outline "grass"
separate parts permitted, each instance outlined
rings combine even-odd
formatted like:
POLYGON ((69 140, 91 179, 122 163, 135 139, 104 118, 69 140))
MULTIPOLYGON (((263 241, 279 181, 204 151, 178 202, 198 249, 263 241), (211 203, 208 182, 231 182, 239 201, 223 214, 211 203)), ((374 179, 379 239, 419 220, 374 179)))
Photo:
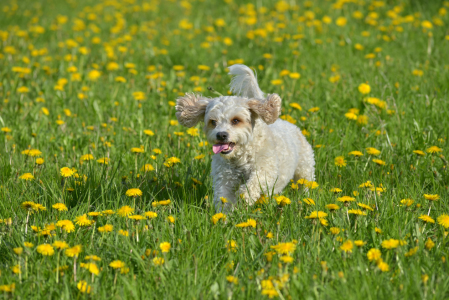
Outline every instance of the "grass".
POLYGON ((294 3, 286 2, 199 1, 102 2, 86 1, 13 1, 1 3, 0 36, 0 290, 2 298, 133 298, 196 299, 200 298, 365 299, 403 298, 442 299, 449 295, 447 229, 449 225, 447 151, 449 61, 448 2, 400 1, 395 6, 385 2, 348 3, 323 1, 294 3), (244 63, 256 70, 262 91, 279 94, 283 100, 283 117, 299 126, 315 149, 317 186, 306 195, 301 187, 287 186, 283 193, 292 203, 278 206, 275 195, 267 194, 267 203, 248 207, 241 202, 235 211, 213 225, 211 218, 215 215, 210 168, 211 150, 199 124, 196 131, 188 131, 176 123, 174 100, 184 93, 193 91, 215 98, 209 87, 226 96, 230 80, 226 68, 234 63, 244 63), (57 241, 65 241, 73 253, 80 244, 82 250, 76 259, 53 246, 53 255, 39 253, 57 241), (120 216, 124 206, 132 207, 134 216, 154 211, 158 216, 139 221, 120 216), (71 220, 75 226, 70 233, 57 225, 59 220, 71 220), (315 210, 329 214, 323 219, 305 219, 315 210), (74 174, 66 178, 60 173, 63 167, 75 168, 74 174), (131 198, 125 192, 137 187, 143 195, 131 198), (235 227, 249 219, 257 221, 255 227, 235 227), (345 195, 356 199, 346 205, 336 199, 345 195), (86 227, 77 225, 77 218, 87 213, 86 227), (363 83, 370 85, 370 93, 362 94, 358 87, 363 83), (371 249, 380 249, 381 256, 370 261, 371 249), (291 249, 283 254, 276 253, 276 244, 291 249), (26 149, 39 149, 39 156, 23 154, 26 149), (117 259, 125 264, 117 270, 109 265, 117 259), (381 150, 378 156, 368 154, 368 146, 381 150), (107 224, 114 226, 110 233, 97 230, 107 224), (64 203, 68 211, 53 209, 56 203, 64 203), (348 214, 350 209, 361 209, 366 215, 348 214), (164 241, 172 246, 165 254, 160 246, 164 241), (419 220, 419 216, 429 215, 435 223, 419 220), (341 208, 332 212, 325 206, 334 203, 341 208), (439 195, 437 201, 426 200, 424 195, 439 195), (336 158, 343 156, 344 166, 336 166, 336 158), (34 175, 32 180, 20 179, 26 172, 34 175), (171 157, 179 158, 180 163, 166 164, 171 157), (370 180, 373 190, 359 186, 370 180), (155 205, 158 201, 170 199, 169 205, 155 205), (352 151, 362 151, 360 158, 348 154, 352 151), (137 155, 130 150, 135 147, 145 151, 137 155), (91 154, 94 159, 82 161, 81 156, 91 154), (113 214, 91 214, 113 209, 113 214), (108 165, 96 161, 108 157, 108 165), (93 254, 102 260, 85 259, 93 254), (290 106, 297 102, 303 110, 290 106), (311 198, 314 204, 307 204, 304 199, 311 198))

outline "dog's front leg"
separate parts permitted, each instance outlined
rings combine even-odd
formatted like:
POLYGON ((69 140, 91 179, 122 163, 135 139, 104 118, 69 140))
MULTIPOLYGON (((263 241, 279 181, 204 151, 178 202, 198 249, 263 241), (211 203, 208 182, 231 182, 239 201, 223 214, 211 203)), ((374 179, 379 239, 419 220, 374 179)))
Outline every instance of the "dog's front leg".
POLYGON ((230 211, 235 204, 237 200, 235 192, 239 184, 239 176, 234 176, 234 171, 232 167, 217 156, 215 156, 212 161, 212 171, 214 194, 214 206, 217 212, 225 212, 230 211))
POLYGON ((237 197, 241 196, 246 202, 250 205, 254 204, 260 197, 262 193, 262 191, 260 185, 259 178, 256 176, 252 175, 246 182, 241 185, 240 186, 237 192, 237 197))

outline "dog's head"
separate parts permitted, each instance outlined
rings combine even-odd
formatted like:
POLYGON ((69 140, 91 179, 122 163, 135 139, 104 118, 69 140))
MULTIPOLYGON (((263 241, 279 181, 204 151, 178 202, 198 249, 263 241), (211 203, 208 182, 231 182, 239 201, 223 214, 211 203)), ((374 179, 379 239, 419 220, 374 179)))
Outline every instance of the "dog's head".
POLYGON ((253 131, 258 118, 267 124, 271 124, 276 121, 279 115, 281 107, 281 98, 276 94, 269 95, 264 99, 259 99, 236 96, 224 96, 216 98, 207 98, 192 94, 188 94, 177 99, 176 114, 178 121, 183 125, 187 127, 192 127, 204 119, 206 135, 209 143, 213 145, 213 150, 215 154, 219 153, 224 157, 230 158, 234 156, 236 149, 245 145, 253 139, 253 131))

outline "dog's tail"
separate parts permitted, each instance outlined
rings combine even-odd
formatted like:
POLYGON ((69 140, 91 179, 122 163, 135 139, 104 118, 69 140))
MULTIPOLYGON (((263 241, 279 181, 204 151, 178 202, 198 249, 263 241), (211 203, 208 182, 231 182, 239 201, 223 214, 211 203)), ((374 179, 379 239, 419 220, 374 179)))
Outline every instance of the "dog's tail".
POLYGON ((230 88, 231 92, 236 95, 244 97, 251 98, 261 99, 265 98, 265 94, 261 90, 258 84, 257 79, 254 73, 250 68, 245 65, 240 64, 236 64, 229 67, 230 72, 227 74, 234 75, 231 81, 230 88))

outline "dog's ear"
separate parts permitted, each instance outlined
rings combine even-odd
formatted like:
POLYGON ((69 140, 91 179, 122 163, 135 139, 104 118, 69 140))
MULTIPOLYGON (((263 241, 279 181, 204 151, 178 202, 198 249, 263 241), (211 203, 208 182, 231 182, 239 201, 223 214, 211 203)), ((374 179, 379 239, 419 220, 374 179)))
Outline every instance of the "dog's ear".
POLYGON ((280 114, 281 108, 281 99, 279 95, 275 94, 269 94, 265 100, 252 99, 248 101, 248 105, 249 109, 260 117, 265 123, 270 124, 274 123, 278 118, 280 114))
POLYGON ((206 108, 210 100, 206 98, 196 95, 192 93, 186 93, 184 96, 177 99, 176 110, 176 116, 179 122, 183 125, 187 127, 192 127, 196 125, 204 117, 206 108))

